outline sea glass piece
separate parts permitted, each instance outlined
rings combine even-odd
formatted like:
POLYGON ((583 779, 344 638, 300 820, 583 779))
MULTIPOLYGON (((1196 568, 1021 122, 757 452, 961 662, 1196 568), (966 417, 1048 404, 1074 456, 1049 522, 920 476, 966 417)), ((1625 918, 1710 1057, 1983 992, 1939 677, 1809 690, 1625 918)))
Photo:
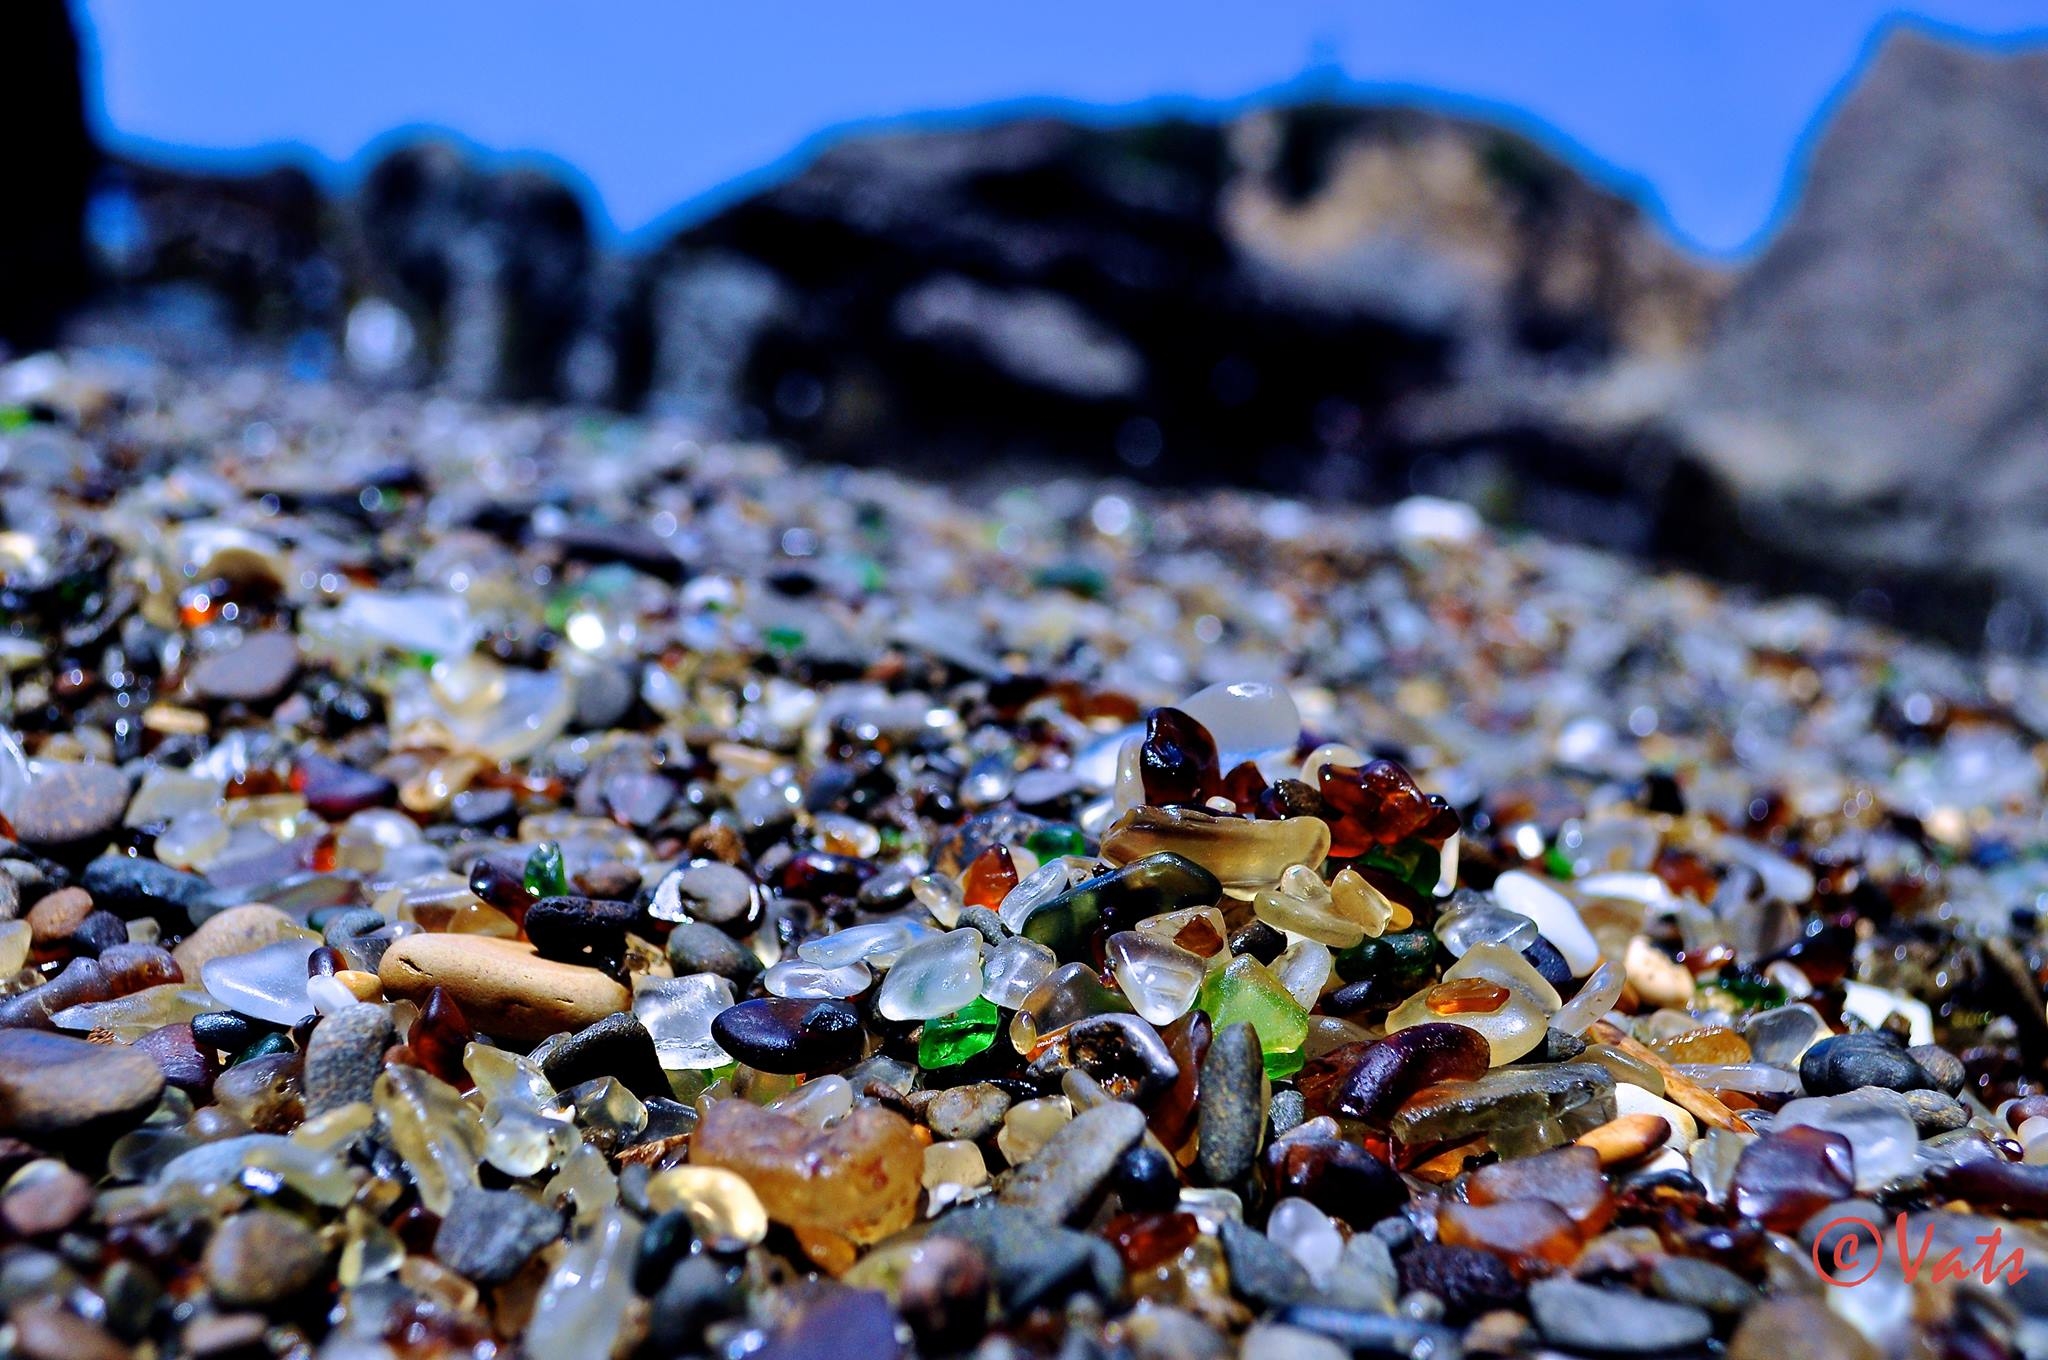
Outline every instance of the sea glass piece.
POLYGON ((1257 1032, 1269 1074, 1279 1065, 1290 1071, 1299 1066, 1300 1051, 1308 1031, 1308 1013, 1275 975, 1255 959, 1242 955, 1207 980, 1198 1003, 1219 1032, 1236 1023, 1249 1022, 1257 1032))
POLYGON ((830 968, 798 958, 783 960, 766 969, 761 978, 764 989, 773 996, 798 999, 849 998, 864 992, 873 982, 873 973, 866 963, 856 962, 830 968))
POLYGON ((632 1010, 653 1038, 658 1059, 664 1069, 684 1071, 707 1070, 733 1061, 711 1035, 712 1021, 736 1001, 731 980, 709 973, 671 979, 636 978, 632 1010))
POLYGON ((395 1064, 378 1075, 374 1088, 374 1104, 392 1147, 404 1161, 419 1190, 421 1201, 432 1212, 445 1215, 457 1189, 476 1184, 476 1170, 485 1148, 485 1135, 477 1112, 465 1103, 453 1087, 416 1067, 395 1064))
POLYGON ((1341 949, 1358 944, 1367 934, 1363 923, 1341 914, 1334 909, 1331 890, 1313 871, 1295 865, 1282 873, 1278 885, 1260 890, 1253 896, 1253 909, 1257 918, 1276 929, 1341 949))
POLYGON ((919 1039, 918 1060, 920 1068, 932 1070, 961 1065, 993 1046, 1001 1024, 1000 1012, 985 998, 977 996, 965 1006, 950 1014, 927 1020, 919 1039))
POLYGON ((1020 1009, 1028 998, 1059 965, 1058 958, 1050 948, 1031 940, 1013 937, 1003 941, 992 950, 983 967, 982 997, 998 1007, 1010 1010, 1020 1009))
POLYGON ((1493 897, 1502 907, 1533 920, 1539 931, 1561 954, 1575 977, 1582 977, 1591 972, 1601 959, 1599 946, 1573 903, 1553 886, 1523 870, 1511 870, 1500 875, 1492 889, 1493 897))
POLYGON ((907 1119, 878 1106, 860 1105, 829 1129, 819 1130, 735 1098, 711 1102, 691 1140, 691 1165, 724 1167, 747 1180, 771 1218, 797 1229, 819 1229, 860 1244, 873 1243, 908 1226, 915 1216, 922 1175, 924 1148, 907 1119))
POLYGON ((1207 960, 1176 945, 1137 931, 1124 931, 1109 936, 1104 951, 1118 986, 1142 1018, 1156 1025, 1170 1024, 1193 1006, 1208 972, 1207 960))
POLYGON ((308 960, 320 941, 297 939, 276 942, 247 953, 212 959, 201 966, 201 977, 206 989, 226 1007, 253 1018, 288 1027, 316 1011, 307 994, 308 960))
POLYGON ((1093 969, 1079 962, 1062 965, 1046 975, 1017 1008, 1010 1027, 1011 1044, 1020 1053, 1029 1053, 1041 1039, 1090 1015, 1117 1012, 1131 1013, 1132 1008, 1125 996, 1102 985, 1093 969))
POLYGON ((1572 1221, 1581 1238, 1589 1238, 1604 1229, 1615 1215, 1615 1203, 1606 1177, 1602 1173, 1598 1154, 1591 1148, 1573 1146, 1555 1149, 1532 1156, 1493 1163, 1474 1172, 1467 1180, 1467 1201, 1480 1205, 1533 1200, 1545 1200, 1562 1210, 1572 1221))
POLYGON ((1446 1081, 1415 1092, 1394 1114, 1389 1127, 1395 1138, 1406 1145, 1463 1141, 1484 1133, 1503 1156, 1524 1155, 1563 1144, 1616 1116, 1615 1081, 1604 1069, 1583 1063, 1500 1067, 1473 1081, 1446 1081))
POLYGON ((1319 869, 1329 852, 1329 825, 1318 818, 1296 817, 1269 822, 1219 816, 1191 808, 1137 807, 1123 814, 1101 841, 1103 857, 1118 866, 1158 853, 1173 852, 1205 868, 1228 889, 1254 890, 1275 883, 1283 871, 1294 864, 1319 869))
POLYGON ((798 948, 798 955, 805 961, 823 967, 836 968, 858 963, 887 968, 914 944, 938 933, 903 916, 890 920, 854 925, 820 938, 807 941, 798 948))
POLYGON ((532 1354, 568 1357, 602 1357, 610 1355, 628 1321, 629 1307, 634 1301, 633 1274, 643 1229, 638 1219, 614 1207, 603 1213, 588 1233, 572 1241, 537 1296, 523 1343, 532 1354))
POLYGON ((1090 878, 1041 904, 1025 918, 1018 934, 1050 947, 1062 960, 1070 961, 1089 956, 1098 930, 1127 928, 1144 919, 1166 912, 1213 904, 1222 894, 1222 885, 1203 867, 1179 855, 1161 853, 1134 860, 1110 872, 1090 878))
POLYGON ((1135 928, 1140 935, 1165 943, 1201 958, 1207 971, 1217 971, 1231 959, 1226 920, 1222 912, 1212 905, 1162 913, 1138 922, 1135 928))
POLYGON ((960 929, 920 941, 905 951, 890 968, 881 985, 875 1004, 884 1018, 901 1021, 925 1020, 955 1012, 978 998, 983 984, 981 957, 984 939, 977 930, 960 929))
POLYGON ((1215 742, 1221 767, 1227 770, 1248 759, 1294 747, 1300 737, 1302 722, 1296 702, 1285 686, 1256 681, 1211 684, 1179 703, 1179 710, 1203 726, 1215 742))

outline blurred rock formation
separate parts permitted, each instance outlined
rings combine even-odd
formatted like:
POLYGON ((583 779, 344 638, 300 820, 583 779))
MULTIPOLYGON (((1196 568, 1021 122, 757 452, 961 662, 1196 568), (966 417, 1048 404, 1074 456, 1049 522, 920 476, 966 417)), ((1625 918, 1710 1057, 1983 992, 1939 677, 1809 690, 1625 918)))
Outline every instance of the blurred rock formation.
MULTIPOLYGON (((1834 594, 1958 640, 2040 645, 2048 582, 2048 117, 2048 55, 1988 55, 1897 26, 1820 136, 1796 208, 1763 255, 1739 272, 1707 266, 1677 250, 1635 204, 1526 137, 1480 121, 1411 108, 1306 101, 1217 122, 1166 120, 1111 128, 1050 119, 849 137, 790 176, 649 247, 622 253, 595 245, 578 192, 541 169, 501 169, 442 142, 407 145, 384 157, 346 201, 328 201, 295 170, 236 180, 118 163, 103 180, 93 240, 113 298, 126 304, 200 284, 234 325, 375 381, 437 384, 467 394, 681 412, 726 430, 782 437, 821 457, 955 470, 1059 462, 1164 483, 1225 481, 1318 496, 1456 494, 1507 520, 1782 588, 1834 594)), ((15 283, 0 304, 13 343, 46 332, 52 305, 15 283)))

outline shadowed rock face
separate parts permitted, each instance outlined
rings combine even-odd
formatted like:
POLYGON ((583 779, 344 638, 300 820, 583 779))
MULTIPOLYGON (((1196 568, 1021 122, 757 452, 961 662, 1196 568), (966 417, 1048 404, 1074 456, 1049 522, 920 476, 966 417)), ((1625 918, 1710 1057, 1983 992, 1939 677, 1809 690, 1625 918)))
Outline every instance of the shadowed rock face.
POLYGON ((1680 352, 1702 332, 1719 282, 1660 243, 1627 202, 1594 187, 1529 141, 1481 124, 1414 110, 1312 106, 1262 112, 1225 126, 1174 122, 1108 131, 1041 119, 973 131, 883 135, 837 146, 801 173, 681 235, 650 267, 666 285, 652 317, 657 348, 680 349, 679 336, 710 330, 708 298, 731 300, 722 327, 751 336, 734 394, 773 430, 832 456, 871 461, 910 453, 1049 456, 1126 466, 1146 476, 1358 492, 1406 480, 1397 408, 1412 396, 1525 366, 1580 372, 1632 356, 1680 352), (751 267, 760 281, 742 290, 732 280, 751 267))
POLYGON ((2048 54, 1993 55, 1951 46, 1909 29, 1891 35, 1824 129, 1799 203, 1776 239, 1740 280, 1692 390, 1675 410, 1674 429, 1730 484, 1760 537, 1797 542, 1808 555, 1860 573, 1958 572, 1985 578, 1999 591, 2039 601, 2048 592, 2048 286, 2048 54))
POLYGON ((8 74, 0 84, 0 123, 14 132, 7 160, 6 207, 0 214, 0 344, 20 352, 50 343, 64 314, 85 294, 89 281, 84 240, 84 212, 98 154, 86 126, 78 39, 65 0, 15 0, 0 18, 0 37, 8 58, 8 74))

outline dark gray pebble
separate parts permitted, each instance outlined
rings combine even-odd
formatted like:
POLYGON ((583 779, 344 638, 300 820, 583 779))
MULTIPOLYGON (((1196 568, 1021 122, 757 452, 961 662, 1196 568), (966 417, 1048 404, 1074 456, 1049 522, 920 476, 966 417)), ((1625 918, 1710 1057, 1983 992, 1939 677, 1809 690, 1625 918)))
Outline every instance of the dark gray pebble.
POLYGON ((671 1096, 673 1091, 662 1068, 654 1041, 640 1020, 628 1011, 603 1018, 554 1045, 540 1062, 543 1072, 559 1092, 607 1076, 614 1077, 642 1099, 671 1096))
POLYGON ((932 1226, 932 1233, 960 1238, 977 1248, 988 1262, 1002 1307, 1015 1313, 1063 1301, 1077 1292, 1089 1292, 1107 1300, 1119 1297, 1125 1283, 1121 1261, 1106 1241, 1087 1233, 1050 1225, 1037 1215, 985 1202, 943 1216, 932 1226))
POLYGON ((743 988, 761 974, 763 967, 757 956, 726 932, 706 923, 687 921, 675 926, 667 941, 667 955, 678 977, 710 972, 730 979, 743 988))
POLYGON ((1314 1293, 1314 1284, 1304 1267, 1289 1252, 1266 1235, 1233 1219, 1225 1219, 1221 1223, 1221 1239, 1232 1289, 1244 1300, 1262 1308, 1280 1308, 1306 1299, 1314 1293))
POLYGON ((1264 1107, 1265 1078, 1263 1056, 1255 1029, 1242 1021, 1217 1032, 1201 1065, 1198 1101, 1199 1148, 1196 1167, 1211 1186, 1232 1185, 1249 1172, 1256 1160, 1267 1116, 1264 1107))
POLYGON ((1050 1222, 1064 1222, 1082 1212, 1105 1182, 1122 1154, 1142 1138, 1146 1129, 1145 1115, 1136 1106, 1115 1101, 1085 1110, 1058 1130, 1040 1151, 1014 1173, 1000 1194, 1001 1204, 1035 1214, 1050 1222))
POLYGON ((1649 1282, 1652 1292, 1664 1300, 1702 1309, 1712 1314, 1733 1315, 1742 1312, 1760 1297, 1761 1290, 1736 1273, 1711 1261, 1688 1257, 1668 1257, 1659 1261, 1652 1271, 1649 1282))
POLYGON ((1866 1086, 1900 1091, 1931 1088, 1934 1084, 1916 1061, 1891 1036, 1874 1030, 1831 1037, 1812 1046, 1801 1060, 1800 1077, 1809 1095, 1840 1095, 1866 1086))
POLYGON ((303 1087, 307 1116, 318 1116, 355 1102, 370 1102, 385 1052, 397 1037, 383 1006, 364 1004, 345 1007, 320 1019, 306 1044, 303 1087))
POLYGON ((1629 1292, 1599 1288, 1563 1277, 1537 1281, 1529 1290, 1530 1312, 1546 1341, 1574 1350, 1605 1354, 1666 1355, 1700 1345, 1712 1337, 1712 1322, 1701 1308, 1660 1301, 1629 1292))
POLYGON ((561 1212, 514 1191, 468 1187, 458 1190, 433 1240, 434 1255, 444 1264, 480 1283, 495 1284, 513 1277, 533 1254, 557 1238, 562 1232, 561 1212))

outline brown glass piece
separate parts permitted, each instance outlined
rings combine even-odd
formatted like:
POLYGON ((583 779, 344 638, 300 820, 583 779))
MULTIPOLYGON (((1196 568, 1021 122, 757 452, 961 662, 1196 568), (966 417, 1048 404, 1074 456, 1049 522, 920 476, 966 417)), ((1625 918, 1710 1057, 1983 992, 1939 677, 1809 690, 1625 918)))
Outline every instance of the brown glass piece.
POLYGON ((1766 1135, 1746 1147, 1737 1163, 1733 1179, 1734 1201, 1738 1213, 1776 1232, 1792 1234, 1817 1210, 1854 1194, 1854 1176, 1851 1146, 1844 1136, 1801 1125, 1766 1135))
POLYGON ((1609 1184, 1601 1171, 1598 1154, 1591 1148, 1575 1146, 1555 1149, 1528 1157, 1499 1162, 1474 1172, 1467 1184, 1467 1199, 1476 1206, 1538 1199, 1555 1205, 1572 1220, 1582 1237, 1589 1238, 1606 1227, 1614 1217, 1615 1207, 1609 1184))

